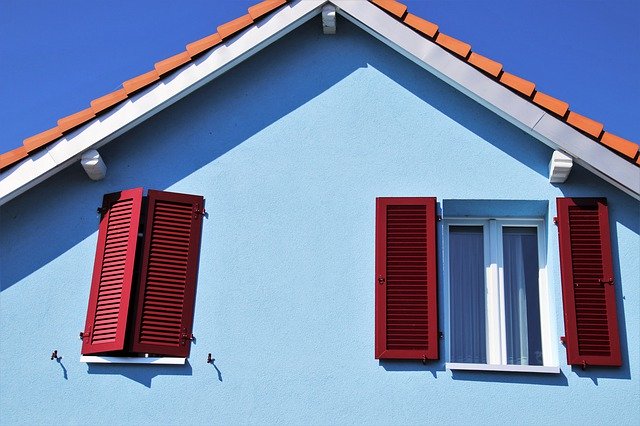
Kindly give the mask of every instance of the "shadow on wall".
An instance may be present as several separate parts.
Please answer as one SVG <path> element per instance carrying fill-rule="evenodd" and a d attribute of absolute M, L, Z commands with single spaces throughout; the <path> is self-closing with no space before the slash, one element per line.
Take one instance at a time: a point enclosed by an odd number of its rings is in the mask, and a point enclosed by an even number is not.
<path fill-rule="evenodd" d="M 56 258 L 96 231 L 98 226 L 97 208 L 101 203 L 103 194 L 133 187 L 165 189 L 226 153 L 255 134 L 328 89 L 358 69 L 366 66 L 366 53 L 336 55 L 335 49 L 342 36 L 331 38 L 323 36 L 320 23 L 313 20 L 278 42 L 268 47 L 229 72 L 133 129 L 100 150 L 109 169 L 106 180 L 98 182 L 89 181 L 79 165 L 75 164 L 3 206 L 0 219 L 3 231 L 0 239 L 3 250 L 0 254 L 3 267 L 1 285 L 3 291 Z M 364 33 L 344 26 L 345 49 L 361 44 Z M 337 57 L 341 60 L 326 60 Z M 309 49 L 310 42 L 315 48 Z"/>
<path fill-rule="evenodd" d="M 188 361 L 183 365 L 146 365 L 142 368 L 136 364 L 124 364 L 120 365 L 108 364 L 88 364 L 88 374 L 120 375 L 139 383 L 149 388 L 151 387 L 151 383 L 153 378 L 160 375 L 185 376 L 192 376 L 192 368 Z"/>
<path fill-rule="evenodd" d="M 631 379 L 630 374 L 628 352 L 626 342 L 626 333 L 621 333 L 620 337 L 621 341 L 621 346 L 623 361 L 623 365 L 620 367 L 600 367 L 588 366 L 584 369 L 579 366 L 572 366 L 571 369 L 573 373 L 582 378 L 589 379 L 598 387 L 598 379 Z"/>
<path fill-rule="evenodd" d="M 446 371 L 444 364 L 445 363 L 428 361 L 424 365 L 421 361 L 413 360 L 380 360 L 379 365 L 383 367 L 387 371 L 419 371 L 430 372 L 433 378 L 437 378 L 437 373 Z"/>
<path fill-rule="evenodd" d="M 501 373 L 493 371 L 475 371 L 453 370 L 451 372 L 453 380 L 486 382 L 505 383 L 518 383 L 540 385 L 563 386 L 568 386 L 568 382 L 567 378 L 561 370 L 559 374 L 513 373 L 515 372 Z M 380 360 L 379 363 L 386 371 L 415 372 L 430 372 L 434 379 L 446 372 L 445 363 L 441 361 L 423 363 L 419 361 L 389 360 Z"/>
<path fill-rule="evenodd" d="M 165 189 L 220 157 L 252 136 L 324 92 L 359 69 L 370 65 L 427 103 L 543 176 L 547 173 L 548 149 L 499 117 L 352 25 L 344 21 L 337 35 L 329 37 L 323 35 L 319 18 L 311 21 L 222 76 L 108 144 L 100 150 L 109 168 L 107 178 L 99 182 L 89 181 L 79 165 L 73 165 L 3 206 L 0 219 L 3 232 L 0 236 L 2 270 L 1 291 L 6 289 L 75 246 L 97 231 L 98 219 L 96 208 L 100 205 L 103 194 L 133 187 Z M 87 253 L 86 259 L 92 259 L 94 253 Z"/>
<path fill-rule="evenodd" d="M 524 373 L 510 373 L 498 374 L 492 371 L 470 371 L 456 370 L 452 372 L 452 379 L 457 380 L 502 383 L 513 383 L 539 385 L 552 386 L 568 386 L 568 379 L 561 370 L 559 374 L 546 374 Z"/>
<path fill-rule="evenodd" d="M 427 71 L 416 65 L 403 67 L 399 70 L 394 64 L 393 59 L 385 55 L 383 61 L 380 55 L 375 55 L 368 61 L 372 66 L 436 109 L 468 130 L 491 144 L 498 149 L 542 176 L 548 177 L 548 163 L 551 157 L 552 150 L 541 142 L 528 135 L 522 130 L 507 121 L 449 85 L 434 77 Z M 468 156 L 474 153 L 464 152 L 460 155 Z M 492 173 L 491 168 L 487 166 L 486 173 Z M 399 55 L 388 49 L 391 54 Z"/>

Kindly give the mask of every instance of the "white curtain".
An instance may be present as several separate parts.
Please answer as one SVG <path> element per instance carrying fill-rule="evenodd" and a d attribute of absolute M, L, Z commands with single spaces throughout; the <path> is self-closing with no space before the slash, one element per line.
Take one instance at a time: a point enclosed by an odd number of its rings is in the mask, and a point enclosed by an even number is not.
<path fill-rule="evenodd" d="M 479 226 L 450 226 L 449 231 L 449 265 L 451 313 L 450 317 L 451 339 L 451 361 L 465 363 L 486 363 L 485 286 L 485 268 L 484 261 L 483 228 Z"/>
<path fill-rule="evenodd" d="M 538 272 L 537 241 L 536 229 L 532 227 L 503 227 L 503 262 L 507 359 L 507 364 L 530 365 L 542 365 L 541 333 L 540 328 L 539 305 Z"/>

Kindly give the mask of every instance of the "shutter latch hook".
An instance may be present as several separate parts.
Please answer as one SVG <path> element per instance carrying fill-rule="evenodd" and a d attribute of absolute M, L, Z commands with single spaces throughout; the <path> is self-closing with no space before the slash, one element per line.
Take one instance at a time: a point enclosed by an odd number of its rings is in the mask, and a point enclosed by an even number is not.
<path fill-rule="evenodd" d="M 195 341 L 196 339 L 196 337 L 191 333 L 187 333 L 186 329 L 183 329 L 183 333 L 182 331 L 180 338 L 181 337 L 180 341 L 181 345 L 185 345 L 187 341 Z"/>
<path fill-rule="evenodd" d="M 605 279 L 602 278 L 598 279 L 598 282 L 601 284 L 607 284 L 612 285 L 614 284 L 614 280 L 611 276 L 611 278 Z"/>

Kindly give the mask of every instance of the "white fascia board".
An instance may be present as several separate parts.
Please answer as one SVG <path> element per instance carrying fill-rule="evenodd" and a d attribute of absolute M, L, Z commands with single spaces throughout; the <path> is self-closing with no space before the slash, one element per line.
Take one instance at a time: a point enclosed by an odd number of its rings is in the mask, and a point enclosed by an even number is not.
<path fill-rule="evenodd" d="M 8 170 L 0 174 L 0 205 L 13 198 L 24 191 L 23 187 L 30 187 L 52 175 L 51 171 L 55 169 L 57 164 L 53 158 L 46 149 L 29 156 L 15 165 Z M 29 184 L 33 181 L 36 183 Z"/>
<path fill-rule="evenodd" d="M 529 134 L 554 149 L 562 151 L 574 158 L 576 162 L 609 183 L 637 199 L 640 199 L 640 168 L 615 154 L 591 139 L 586 137 L 565 123 L 548 114 L 539 107 L 515 94 L 505 87 L 454 56 L 441 47 L 418 34 L 368 1 L 331 0 L 338 8 L 338 14 L 342 16 L 420 66 L 454 87 Z"/>
<path fill-rule="evenodd" d="M 349 0 L 334 0 L 339 14 L 428 71 L 515 124 L 521 128 L 531 129 L 541 118 L 544 112 L 529 102 L 514 94 L 508 89 L 490 79 L 474 68 L 458 59 L 441 47 L 425 38 L 369 2 L 356 2 Z"/>
<path fill-rule="evenodd" d="M 170 76 L 166 77 L 117 106 L 113 110 L 94 119 L 45 148 L 41 153 L 31 156 L 0 174 L 0 206 L 78 160 L 84 151 L 99 148 L 165 108 L 171 105 L 209 82 L 319 14 L 326 0 L 298 0 L 288 4 L 251 27 L 214 48 L 200 58 Z"/>
<path fill-rule="evenodd" d="M 452 55 L 436 44 L 424 38 L 368 1 L 344 0 L 299 0 L 286 5 L 269 17 L 222 44 L 188 66 L 161 80 L 107 113 L 95 119 L 47 147 L 42 154 L 31 156 L 0 174 L 0 206 L 76 161 L 84 151 L 99 148 L 210 81 L 320 13 L 323 4 L 332 3 L 338 8 L 339 14 L 425 69 L 544 143 L 571 156 L 579 164 L 635 198 L 640 199 L 640 169 L 563 123 Z"/>
<path fill-rule="evenodd" d="M 637 199 L 640 199 L 640 168 L 608 150 L 608 149 L 552 116 L 545 114 L 533 128 L 530 134 L 555 149 L 559 149 L 572 157 L 574 161 L 613 185 Z"/>

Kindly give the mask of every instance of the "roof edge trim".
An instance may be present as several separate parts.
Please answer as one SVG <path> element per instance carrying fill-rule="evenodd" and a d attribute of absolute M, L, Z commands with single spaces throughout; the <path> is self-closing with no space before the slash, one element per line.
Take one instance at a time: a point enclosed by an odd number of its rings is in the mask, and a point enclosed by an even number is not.
<path fill-rule="evenodd" d="M 379 0 L 377 5 L 365 0 L 295 0 L 284 5 L 287 0 L 268 0 L 258 4 L 265 14 L 258 25 L 243 26 L 223 41 L 213 35 L 187 46 L 186 51 L 158 63 L 172 62 L 171 72 L 160 78 L 156 69 L 128 81 L 131 85 L 94 100 L 85 113 L 100 111 L 100 118 L 78 123 L 75 115 L 63 118 L 64 134 L 56 127 L 28 139 L 26 152 L 16 150 L 3 154 L 0 158 L 9 167 L 0 174 L 0 206 L 76 161 L 84 151 L 100 147 L 222 74 L 320 13 L 324 4 L 333 3 L 340 15 L 426 70 L 542 142 L 573 157 L 578 164 L 635 198 L 640 200 L 640 157 L 637 152 L 637 144 L 603 131 L 601 124 L 568 110 L 568 104 L 536 91 L 533 83 L 504 72 L 501 64 L 471 52 L 468 60 L 455 55 L 469 56 L 465 45 L 451 53 L 452 46 L 440 46 L 435 37 L 449 37 L 438 33 L 437 26 L 428 28 L 433 37 L 399 19 L 382 6 L 395 7 L 402 4 L 391 0 Z M 194 55 L 193 60 L 173 66 L 189 55 L 190 45 Z M 589 138 L 597 133 L 603 140 Z M 240 18 L 252 19 L 251 13 Z"/>
<path fill-rule="evenodd" d="M 370 2 L 354 2 L 347 0 L 331 0 L 338 8 L 338 13 L 365 31 L 428 71 L 542 142 L 569 155 L 579 164 L 606 181 L 636 199 L 640 200 L 640 168 L 611 151 L 598 142 L 583 135 L 568 124 L 548 113 L 530 101 L 518 95 L 436 44 L 420 35 Z"/>
<path fill-rule="evenodd" d="M 99 120 L 94 119 L 75 129 L 33 155 L 31 155 L 0 174 L 0 205 L 4 204 L 78 160 L 83 152 L 92 149 L 97 149 L 216 78 L 319 14 L 326 0 L 296 0 L 286 4 L 269 16 L 263 17 L 259 26 L 252 26 L 230 37 L 190 63 L 168 75 L 147 88 L 142 89 L 132 96 L 101 114 Z"/>

